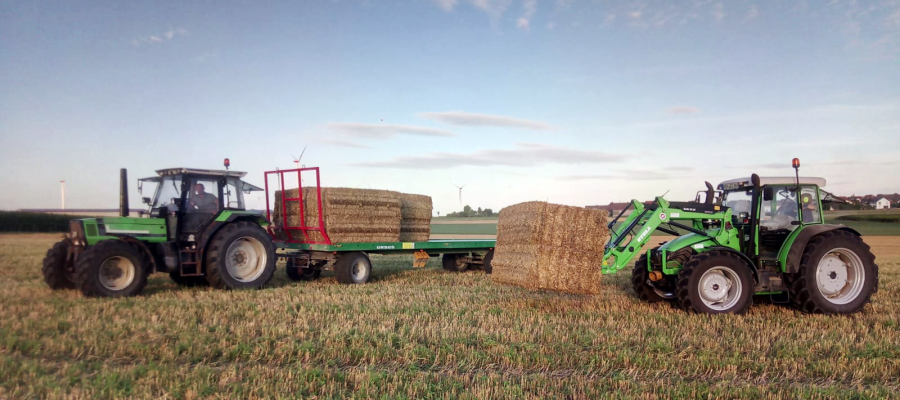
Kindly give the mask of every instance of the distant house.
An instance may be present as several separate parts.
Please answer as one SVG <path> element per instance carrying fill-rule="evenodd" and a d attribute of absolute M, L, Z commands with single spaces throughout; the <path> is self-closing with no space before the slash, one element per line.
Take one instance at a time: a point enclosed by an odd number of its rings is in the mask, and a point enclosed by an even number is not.
<path fill-rule="evenodd" d="M 881 210 L 890 209 L 891 207 L 891 201 L 884 197 L 882 197 L 870 204 L 877 210 Z"/>

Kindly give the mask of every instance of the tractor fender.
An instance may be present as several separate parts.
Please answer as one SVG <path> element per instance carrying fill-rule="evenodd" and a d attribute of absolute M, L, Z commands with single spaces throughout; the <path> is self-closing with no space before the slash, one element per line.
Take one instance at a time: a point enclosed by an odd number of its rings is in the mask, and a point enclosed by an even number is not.
<path fill-rule="evenodd" d="M 791 245 L 786 254 L 783 248 L 781 257 L 786 273 L 795 273 L 799 271 L 799 264 L 807 244 L 812 238 L 823 233 L 835 230 L 844 230 L 852 233 L 858 236 L 862 235 L 854 229 L 842 225 L 828 224 L 805 225 L 794 238 L 792 242 L 790 240 L 785 243 Z"/>
<path fill-rule="evenodd" d="M 707 251 L 722 251 L 731 253 L 736 255 L 746 263 L 753 273 L 754 279 L 758 281 L 758 269 L 756 265 L 748 256 L 741 252 L 731 248 L 722 246 L 718 246 L 716 247 L 711 247 L 704 250 Z"/>

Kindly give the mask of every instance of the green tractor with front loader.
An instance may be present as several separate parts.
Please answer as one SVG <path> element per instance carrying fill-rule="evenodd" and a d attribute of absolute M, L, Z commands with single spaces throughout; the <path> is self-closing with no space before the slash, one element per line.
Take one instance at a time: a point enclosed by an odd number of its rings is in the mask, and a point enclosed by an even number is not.
<path fill-rule="evenodd" d="M 143 202 L 149 206 L 149 218 L 129 217 L 126 170 L 122 169 L 120 185 L 120 216 L 109 218 L 88 218 L 71 220 L 68 236 L 53 246 L 44 258 L 42 270 L 45 282 L 53 289 L 79 289 L 84 295 L 94 297 L 120 297 L 137 295 L 145 288 L 149 274 L 166 271 L 177 284 L 188 286 L 205 285 L 223 289 L 260 288 L 270 280 L 275 270 L 276 255 L 272 239 L 265 229 L 269 222 L 259 213 L 245 210 L 244 195 L 262 189 L 241 180 L 247 173 L 228 170 L 230 162 L 226 159 L 225 170 L 174 168 L 158 170 L 156 176 L 137 180 L 139 191 L 143 194 L 144 184 L 155 185 L 153 197 L 143 197 Z"/>
<path fill-rule="evenodd" d="M 709 182 L 693 202 L 670 202 L 659 196 L 648 206 L 635 200 L 609 223 L 611 238 L 605 249 L 602 269 L 606 275 L 626 268 L 656 231 L 677 237 L 643 253 L 633 265 L 631 284 L 636 294 L 642 301 L 655 302 L 670 301 L 689 311 L 712 314 L 746 312 L 756 296 L 769 296 L 773 302 L 791 304 L 806 313 L 845 314 L 861 311 L 878 289 L 878 269 L 874 256 L 857 231 L 845 226 L 824 223 L 822 203 L 833 199 L 820 188 L 826 185 L 823 178 L 799 178 L 799 160 L 794 158 L 795 177 L 751 177 L 723 181 L 715 190 Z M 616 223 L 630 210 L 621 225 Z"/>

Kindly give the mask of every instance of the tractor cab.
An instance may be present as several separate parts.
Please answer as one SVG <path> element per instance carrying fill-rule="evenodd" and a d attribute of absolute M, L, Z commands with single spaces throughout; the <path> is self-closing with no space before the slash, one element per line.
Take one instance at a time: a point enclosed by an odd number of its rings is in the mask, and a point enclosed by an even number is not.
<path fill-rule="evenodd" d="M 225 210 L 238 211 L 245 210 L 244 194 L 263 190 L 258 187 L 241 180 L 247 172 L 186 168 L 169 168 L 156 171 L 158 176 L 138 179 L 138 192 L 144 194 L 144 184 L 150 183 L 155 184 L 152 197 L 143 197 L 143 202 L 149 206 L 150 218 L 165 218 L 170 235 L 192 235 L 200 232 L 218 215 Z"/>
<path fill-rule="evenodd" d="M 753 177 L 733 179 L 720 183 L 717 189 L 722 191 L 723 204 L 732 210 L 733 225 L 741 230 L 747 241 L 751 243 L 758 240 L 758 253 L 747 255 L 772 258 L 776 257 L 791 233 L 799 227 L 807 225 L 823 224 L 821 201 L 824 196 L 820 195 L 821 189 L 826 183 L 825 178 L 803 177 L 758 177 L 758 190 Z"/>

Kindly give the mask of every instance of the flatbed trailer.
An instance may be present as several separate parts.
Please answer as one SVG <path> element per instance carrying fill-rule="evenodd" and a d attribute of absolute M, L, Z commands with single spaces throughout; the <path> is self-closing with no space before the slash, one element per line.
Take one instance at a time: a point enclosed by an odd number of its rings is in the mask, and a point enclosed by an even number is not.
<path fill-rule="evenodd" d="M 495 240 L 432 240 L 425 242 L 336 243 L 330 244 L 298 243 L 276 240 L 275 244 L 278 249 L 277 256 L 286 259 L 286 269 L 288 277 L 296 281 L 311 280 L 318 278 L 322 270 L 332 269 L 338 281 L 342 283 L 365 283 L 371 275 L 372 266 L 369 254 L 393 255 L 406 254 L 414 256 L 413 267 L 424 267 L 430 257 L 441 256 L 443 268 L 449 271 L 456 272 L 480 269 L 490 274 Z"/>
<path fill-rule="evenodd" d="M 409 254 L 414 256 L 413 267 L 424 267 L 430 257 L 441 256 L 444 269 L 455 272 L 480 269 L 490 274 L 495 240 L 435 240 L 412 242 L 332 242 L 327 233 L 324 222 L 318 167 L 307 167 L 288 170 L 267 171 L 265 175 L 266 183 L 265 188 L 267 203 L 266 218 L 272 222 L 272 214 L 269 205 L 269 175 L 275 176 L 281 196 L 273 200 L 281 203 L 282 209 L 287 209 L 288 202 L 298 202 L 301 215 L 303 214 L 303 186 L 300 174 L 305 171 L 315 175 L 316 201 L 318 220 L 315 226 L 306 226 L 304 218 L 300 218 L 298 227 L 289 225 L 286 216 L 268 227 L 277 250 L 276 257 L 286 259 L 286 271 L 289 278 L 297 281 L 318 279 L 322 270 L 332 269 L 339 283 L 365 283 L 371 275 L 372 266 L 369 254 Z M 285 174 L 296 174 L 298 193 L 296 198 L 285 197 Z M 308 232 L 318 232 L 323 239 L 318 242 L 311 240 Z"/>

